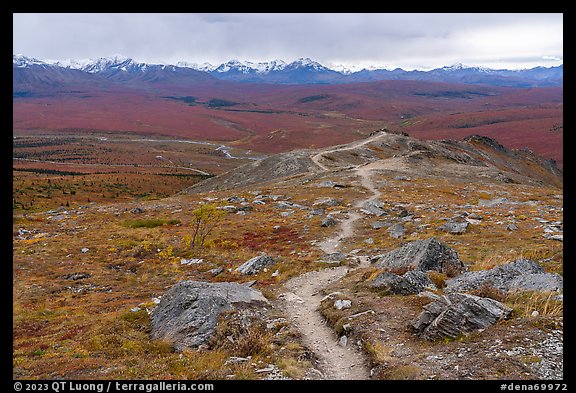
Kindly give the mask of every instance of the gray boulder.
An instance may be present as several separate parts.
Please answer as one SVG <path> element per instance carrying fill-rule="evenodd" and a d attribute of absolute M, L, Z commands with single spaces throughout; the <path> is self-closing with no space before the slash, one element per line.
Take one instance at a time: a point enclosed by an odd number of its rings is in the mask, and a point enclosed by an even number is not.
<path fill-rule="evenodd" d="M 379 201 L 375 200 L 371 200 L 366 202 L 365 202 L 363 206 L 363 211 L 368 214 L 373 215 L 375 215 L 379 217 L 387 214 L 387 212 L 382 209 L 383 207 L 383 203 Z"/>
<path fill-rule="evenodd" d="M 324 255 L 320 261 L 320 262 L 333 263 L 339 263 L 345 260 L 346 259 L 346 255 L 340 252 L 336 252 L 334 253 L 329 253 Z"/>
<path fill-rule="evenodd" d="M 403 237 L 407 231 L 405 227 L 401 223 L 397 223 L 393 225 L 392 225 L 388 228 L 388 232 L 390 236 L 397 239 Z"/>
<path fill-rule="evenodd" d="M 325 213 L 325 209 L 321 208 L 317 208 L 319 209 L 312 209 L 314 210 L 310 211 L 310 215 L 324 215 Z"/>
<path fill-rule="evenodd" d="M 238 272 L 245 275 L 251 275 L 256 274 L 265 267 L 270 266 L 275 264 L 277 262 L 273 258 L 265 254 L 263 254 L 250 259 L 235 269 Z"/>
<path fill-rule="evenodd" d="M 327 215 L 322 221 L 321 226 L 324 227 L 328 227 L 332 226 L 336 224 L 336 222 L 332 215 Z"/>
<path fill-rule="evenodd" d="M 506 198 L 495 198 L 491 200 L 479 200 L 478 205 L 478 206 L 485 207 L 493 207 L 497 206 L 501 204 L 506 204 L 513 203 Z"/>
<path fill-rule="evenodd" d="M 465 221 L 463 222 L 449 222 L 438 227 L 439 230 L 453 234 L 460 234 L 465 233 L 469 225 L 469 222 Z"/>
<path fill-rule="evenodd" d="M 372 228 L 377 230 L 380 229 L 386 225 L 386 223 L 382 221 L 377 221 L 371 224 L 371 226 Z"/>
<path fill-rule="evenodd" d="M 537 273 L 535 274 L 526 274 L 518 276 L 510 282 L 510 288 L 519 291 L 538 291 L 542 292 L 557 291 L 563 290 L 563 277 L 558 274 L 552 273 Z"/>
<path fill-rule="evenodd" d="M 331 207 L 341 205 L 342 201 L 343 200 L 329 197 L 321 197 L 323 198 L 318 198 L 313 204 L 312 206 L 316 207 L 317 206 L 321 208 Z"/>
<path fill-rule="evenodd" d="M 183 281 L 173 286 L 163 295 L 159 304 L 153 310 L 151 314 L 151 321 L 152 327 L 151 338 L 164 340 L 172 344 L 175 350 L 181 351 L 187 348 L 197 347 L 207 342 L 214 331 L 218 321 L 218 317 L 225 311 L 238 310 L 249 307 L 261 307 L 269 303 L 259 291 L 237 283 L 225 282 L 213 283 L 193 281 Z"/>
<path fill-rule="evenodd" d="M 465 292 L 479 289 L 485 286 L 491 286 L 505 293 L 513 291 L 528 291 L 532 290 L 541 291 L 555 291 L 563 289 L 563 281 L 560 275 L 552 273 L 545 273 L 543 268 L 536 262 L 529 260 L 520 259 L 513 262 L 495 267 L 493 269 L 471 272 L 467 272 L 459 276 L 447 280 L 444 292 Z"/>
<path fill-rule="evenodd" d="M 415 334 L 424 339 L 431 340 L 441 339 L 447 337 L 456 338 L 462 334 L 468 333 L 479 329 L 483 329 L 493 325 L 500 320 L 508 318 L 513 310 L 502 303 L 492 299 L 480 297 L 468 294 L 456 293 L 442 296 L 435 301 L 424 306 L 424 311 L 410 324 Z"/>
<path fill-rule="evenodd" d="M 454 275 L 462 272 L 466 270 L 465 266 L 459 258 L 457 252 L 443 243 L 434 238 L 430 238 L 425 240 L 418 240 L 407 244 L 402 247 L 389 252 L 380 257 L 375 263 L 377 267 L 390 269 L 399 268 L 406 268 L 424 271 L 435 270 L 450 275 Z"/>
<path fill-rule="evenodd" d="M 426 273 L 421 271 L 413 270 L 401 275 L 402 276 L 389 272 L 383 272 L 376 277 L 370 285 L 369 287 L 384 291 L 386 294 L 395 295 L 410 295 L 419 293 L 423 291 L 427 288 L 436 289 Z"/>

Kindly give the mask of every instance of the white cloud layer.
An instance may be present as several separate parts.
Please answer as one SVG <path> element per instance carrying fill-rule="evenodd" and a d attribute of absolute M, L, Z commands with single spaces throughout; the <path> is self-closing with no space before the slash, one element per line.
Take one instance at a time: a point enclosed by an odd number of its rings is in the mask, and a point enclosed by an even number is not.
<path fill-rule="evenodd" d="M 57 14 L 29 14 L 13 14 L 13 51 L 41 59 L 86 59 L 121 54 L 139 61 L 170 63 L 184 61 L 196 63 L 209 62 L 216 65 L 232 59 L 258 61 L 277 59 L 288 61 L 301 57 L 309 57 L 326 65 L 401 67 L 405 69 L 428 69 L 459 63 L 497 68 L 525 68 L 560 65 L 563 58 L 563 15 L 558 13 L 448 14 L 384 14 L 339 13 L 319 14 L 315 13 L 233 14 Z"/>

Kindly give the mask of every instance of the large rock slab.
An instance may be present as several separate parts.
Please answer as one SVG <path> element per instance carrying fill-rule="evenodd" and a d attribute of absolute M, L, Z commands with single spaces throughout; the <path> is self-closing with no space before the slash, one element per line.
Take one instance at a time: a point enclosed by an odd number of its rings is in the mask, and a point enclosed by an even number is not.
<path fill-rule="evenodd" d="M 483 329 L 493 325 L 500 320 L 508 318 L 513 310 L 501 303 L 493 299 L 480 297 L 468 294 L 458 293 L 452 293 L 438 298 L 437 300 L 424 306 L 424 311 L 410 324 L 415 334 L 424 339 L 431 340 L 441 339 L 447 337 L 456 338 L 462 334 L 466 334 L 479 329 Z"/>
<path fill-rule="evenodd" d="M 400 268 L 407 268 L 413 270 L 427 271 L 432 270 L 441 272 L 450 276 L 458 274 L 466 270 L 465 266 L 459 258 L 457 252 L 443 243 L 434 238 L 423 240 L 418 240 L 407 244 L 402 247 L 389 252 L 380 257 L 375 263 L 376 267 L 393 269 Z"/>
<path fill-rule="evenodd" d="M 163 295 L 159 304 L 153 310 L 151 315 L 152 327 L 151 338 L 164 340 L 172 344 L 175 350 L 181 351 L 187 348 L 197 347 L 206 343 L 214 331 L 219 317 L 223 312 L 252 306 L 259 307 L 269 304 L 267 299 L 258 291 L 238 283 L 226 282 L 210 283 L 189 280 L 178 283 L 171 288 Z"/>
<path fill-rule="evenodd" d="M 480 289 L 485 286 L 493 287 L 505 293 L 513 291 L 558 291 L 563 289 L 563 277 L 554 273 L 545 273 L 544 269 L 536 262 L 530 260 L 520 259 L 513 262 L 495 267 L 493 269 L 463 273 L 462 275 L 446 280 L 445 292 L 465 292 Z"/>
<path fill-rule="evenodd" d="M 391 272 L 385 272 L 381 273 L 374 279 L 370 285 L 371 288 L 377 289 L 391 295 L 408 295 L 420 293 L 426 289 L 437 289 L 424 271 L 412 270 L 402 275 L 398 275 Z"/>
<path fill-rule="evenodd" d="M 265 254 L 263 254 L 250 259 L 238 267 L 236 271 L 245 275 L 252 275 L 256 274 L 265 267 L 270 266 L 277 262 L 271 257 Z"/>

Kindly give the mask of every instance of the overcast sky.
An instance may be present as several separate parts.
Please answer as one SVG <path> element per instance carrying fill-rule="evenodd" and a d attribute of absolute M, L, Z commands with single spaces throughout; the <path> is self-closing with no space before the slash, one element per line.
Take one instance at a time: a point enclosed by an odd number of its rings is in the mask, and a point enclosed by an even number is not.
<path fill-rule="evenodd" d="M 428 69 L 459 63 L 496 68 L 531 68 L 537 66 L 555 66 L 563 63 L 563 15 L 558 13 L 454 14 L 377 14 L 345 13 L 207 14 L 30 14 L 24 14 L 13 14 L 13 53 L 43 59 L 61 60 L 104 57 L 120 54 L 142 62 L 173 63 L 184 61 L 199 63 L 207 62 L 218 65 L 231 59 L 256 61 L 279 59 L 289 62 L 301 57 L 308 57 L 325 65 L 400 67 L 406 69 Z"/>

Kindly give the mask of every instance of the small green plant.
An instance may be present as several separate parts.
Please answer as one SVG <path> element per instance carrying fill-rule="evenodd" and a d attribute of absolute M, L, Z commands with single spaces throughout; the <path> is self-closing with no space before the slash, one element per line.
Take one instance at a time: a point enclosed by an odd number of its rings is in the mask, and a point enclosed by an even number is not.
<path fill-rule="evenodd" d="M 152 228 L 160 226 L 167 224 L 172 225 L 176 225 L 181 223 L 181 221 L 176 219 L 165 220 L 159 219 L 138 219 L 136 220 L 128 220 L 124 221 L 122 225 L 129 228 Z"/>
<path fill-rule="evenodd" d="M 207 238 L 216 226 L 223 218 L 226 214 L 225 211 L 218 209 L 217 205 L 213 204 L 204 204 L 192 211 L 193 218 L 192 223 L 193 232 L 191 241 L 192 245 L 204 246 Z"/>
<path fill-rule="evenodd" d="M 158 257 L 163 260 L 170 262 L 175 262 L 179 259 L 173 254 L 173 247 L 170 245 L 165 249 L 158 252 Z"/>

